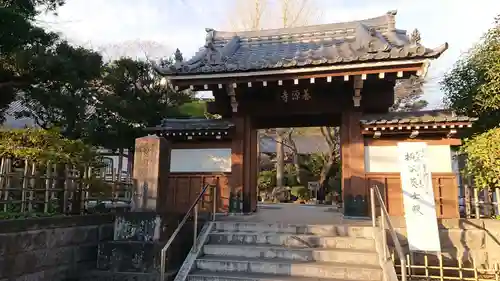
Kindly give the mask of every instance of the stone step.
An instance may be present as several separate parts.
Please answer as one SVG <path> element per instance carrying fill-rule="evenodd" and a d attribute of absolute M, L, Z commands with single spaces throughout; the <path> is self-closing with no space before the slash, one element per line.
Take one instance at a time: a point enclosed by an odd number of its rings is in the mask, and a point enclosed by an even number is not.
<path fill-rule="evenodd" d="M 160 264 L 160 252 L 163 244 L 152 242 L 124 241 L 109 241 L 99 244 L 97 262 L 97 268 L 101 270 L 106 270 L 122 272 L 157 272 Z"/>
<path fill-rule="evenodd" d="M 161 280 L 161 277 L 159 273 L 151 273 L 129 272 L 118 272 L 95 270 L 93 270 L 83 274 L 79 277 L 78 281 L 127 281 L 173 281 L 177 272 L 173 271 L 167 272 L 164 280 Z"/>
<path fill-rule="evenodd" d="M 203 253 L 209 256 L 230 257 L 253 258 L 273 259 L 277 258 L 286 260 L 301 261 L 305 262 L 310 261 L 328 262 L 345 263 L 363 265 L 379 265 L 378 255 L 375 251 L 336 249 L 308 248 L 291 248 L 276 246 L 262 246 L 250 245 L 246 246 L 236 245 L 205 245 L 203 248 Z"/>
<path fill-rule="evenodd" d="M 326 236 L 356 237 L 361 238 L 373 238 L 373 228 L 369 226 L 335 225 L 299 225 L 275 223 L 271 224 L 247 222 L 238 222 L 220 221 L 215 223 L 213 233 L 230 232 L 238 232 L 266 234 L 271 233 L 307 234 Z"/>
<path fill-rule="evenodd" d="M 228 272 L 251 273 L 271 274 L 300 277 L 323 278 L 328 278 L 346 280 L 382 280 L 383 275 L 380 266 L 339 263 L 311 262 L 303 262 L 280 259 L 246 258 L 234 257 L 202 256 L 196 260 L 196 269 L 217 272 Z"/>
<path fill-rule="evenodd" d="M 320 236 L 314 235 L 279 233 L 271 234 L 236 232 L 222 232 L 209 234 L 208 244 L 220 244 L 243 245 L 250 245 L 255 244 L 281 246 L 293 247 L 326 248 L 359 249 L 375 249 L 375 244 L 373 239 L 351 237 L 331 236 Z"/>
<path fill-rule="evenodd" d="M 188 275 L 187 281 L 318 281 L 318 278 L 299 277 L 282 275 L 262 274 L 244 272 L 246 273 L 234 272 L 217 272 L 197 270 Z M 343 280 L 322 278 L 321 281 L 350 281 L 348 280 Z M 368 281 L 380 281 L 378 280 L 365 280 Z"/>

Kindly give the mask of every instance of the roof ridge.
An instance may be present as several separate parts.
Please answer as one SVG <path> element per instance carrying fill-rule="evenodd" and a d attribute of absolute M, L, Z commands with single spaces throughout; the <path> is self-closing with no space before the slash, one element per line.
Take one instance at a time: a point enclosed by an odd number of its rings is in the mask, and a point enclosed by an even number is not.
<path fill-rule="evenodd" d="M 294 27 L 267 29 L 251 31 L 219 31 L 208 28 L 207 29 L 214 31 L 214 40 L 229 40 L 236 36 L 241 38 L 269 36 L 268 37 L 292 34 L 305 33 L 313 33 L 331 31 L 343 29 L 355 29 L 360 23 L 369 27 L 384 27 L 390 30 L 394 30 L 395 22 L 395 16 L 398 12 L 394 11 L 390 11 L 381 16 L 366 19 L 342 22 Z"/>

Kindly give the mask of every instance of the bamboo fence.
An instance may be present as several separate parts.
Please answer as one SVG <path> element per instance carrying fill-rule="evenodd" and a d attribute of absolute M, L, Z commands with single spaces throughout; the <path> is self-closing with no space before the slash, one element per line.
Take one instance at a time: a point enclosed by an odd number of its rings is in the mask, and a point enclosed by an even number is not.
<path fill-rule="evenodd" d="M 474 260 L 465 262 L 459 258 L 456 260 L 450 260 L 444 257 L 442 253 L 434 254 L 415 253 L 406 255 L 406 271 L 410 280 L 453 280 L 476 281 L 492 281 L 490 280 L 500 281 L 500 269 L 498 264 L 494 264 L 491 268 L 484 269 L 477 266 Z M 397 274 L 400 275 L 401 269 L 401 265 L 398 258 L 392 250 L 392 258 Z"/>
<path fill-rule="evenodd" d="M 26 160 L 15 160 L 3 158 L 0 161 L 0 212 L 24 214 L 81 214 L 95 210 L 107 211 L 111 209 L 129 206 L 132 198 L 132 183 L 130 179 L 114 172 L 110 175 L 103 172 L 105 170 L 88 167 L 77 167 L 66 165 L 58 165 L 50 163 L 42 165 Z"/>

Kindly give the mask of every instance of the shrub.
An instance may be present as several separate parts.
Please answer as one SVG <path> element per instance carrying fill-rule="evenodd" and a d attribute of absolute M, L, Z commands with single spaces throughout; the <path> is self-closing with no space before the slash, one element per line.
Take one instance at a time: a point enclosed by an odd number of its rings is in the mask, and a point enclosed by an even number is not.
<path fill-rule="evenodd" d="M 27 160 L 38 164 L 42 164 L 49 161 L 53 163 L 61 164 L 82 165 L 93 165 L 100 164 L 101 161 L 96 150 L 92 147 L 85 144 L 79 140 L 71 140 L 63 138 L 57 131 L 52 130 L 34 129 L 29 128 L 27 129 L 22 129 L 0 130 L 0 158 L 9 158 L 15 160 Z"/>
<path fill-rule="evenodd" d="M 272 170 L 270 171 L 262 171 L 259 173 L 258 182 L 258 186 L 259 190 L 264 191 L 268 191 L 274 187 L 276 186 L 276 171 Z"/>

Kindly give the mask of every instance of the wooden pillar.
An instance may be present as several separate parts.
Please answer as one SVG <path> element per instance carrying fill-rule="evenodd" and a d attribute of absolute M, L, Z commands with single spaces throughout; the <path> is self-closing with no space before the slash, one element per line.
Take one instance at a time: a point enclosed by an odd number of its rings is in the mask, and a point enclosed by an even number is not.
<path fill-rule="evenodd" d="M 245 132 L 245 142 L 244 165 L 244 176 L 245 180 L 243 188 L 244 188 L 244 194 L 243 211 L 247 213 L 256 211 L 257 205 L 257 130 L 253 128 L 252 120 L 248 117 L 245 121 L 246 125 Z"/>
<path fill-rule="evenodd" d="M 231 147 L 232 151 L 231 156 L 231 179 L 230 183 L 231 187 L 231 191 L 234 195 L 239 193 L 242 195 L 243 207 L 243 212 L 247 213 L 255 211 L 257 206 L 257 196 L 256 192 L 257 180 L 257 130 L 253 129 L 251 118 L 248 116 L 236 116 L 232 118 L 235 125 L 235 134 L 233 138 Z"/>
<path fill-rule="evenodd" d="M 364 143 L 360 125 L 361 111 L 351 110 L 342 113 L 342 122 L 340 132 L 341 141 L 342 189 L 344 208 L 344 214 L 351 216 L 368 216 L 369 206 L 369 193 L 365 183 Z"/>
<path fill-rule="evenodd" d="M 235 126 L 235 130 L 231 145 L 231 166 L 230 189 L 230 198 L 229 202 L 231 205 L 231 197 L 239 193 L 242 194 L 243 192 L 244 176 L 244 158 L 243 160 L 244 155 L 245 125 L 245 121 L 244 117 L 240 116 L 233 116 L 232 120 Z"/>
<path fill-rule="evenodd" d="M 170 169 L 170 160 L 171 148 L 169 142 L 163 138 L 155 136 L 149 136 L 136 139 L 135 148 L 133 172 L 133 176 L 135 191 L 134 199 L 135 208 L 141 210 L 156 211 L 162 213 L 166 211 L 168 181 Z"/>

